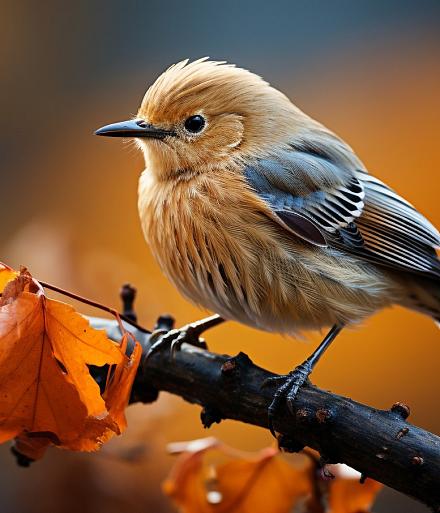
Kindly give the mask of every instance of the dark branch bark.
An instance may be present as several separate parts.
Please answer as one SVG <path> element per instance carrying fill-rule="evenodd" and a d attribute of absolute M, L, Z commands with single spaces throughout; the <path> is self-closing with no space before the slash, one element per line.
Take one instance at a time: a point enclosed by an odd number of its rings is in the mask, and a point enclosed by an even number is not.
<path fill-rule="evenodd" d="M 440 513 L 440 437 L 406 422 L 409 408 L 398 403 L 387 411 L 375 409 L 307 384 L 302 388 L 296 401 L 295 411 L 291 414 L 287 407 L 275 420 L 274 425 L 281 438 L 281 443 L 294 451 L 301 450 L 305 445 L 318 450 L 324 459 L 330 463 L 346 463 L 363 474 L 417 499 Z M 180 396 L 189 402 L 202 405 L 202 422 L 207 426 L 222 419 L 232 419 L 267 428 L 267 409 L 274 393 L 273 387 L 262 387 L 265 380 L 274 374 L 253 364 L 245 354 L 241 353 L 232 358 L 185 345 L 171 362 L 168 352 L 156 354 L 140 368 L 133 390 L 133 401 L 151 402 L 156 399 L 158 391 L 164 390 Z M 92 326 L 106 329 L 110 337 L 119 340 L 120 334 L 116 322 L 92 318 Z M 134 330 L 135 336 L 143 345 L 145 351 L 149 346 L 149 335 Z"/>

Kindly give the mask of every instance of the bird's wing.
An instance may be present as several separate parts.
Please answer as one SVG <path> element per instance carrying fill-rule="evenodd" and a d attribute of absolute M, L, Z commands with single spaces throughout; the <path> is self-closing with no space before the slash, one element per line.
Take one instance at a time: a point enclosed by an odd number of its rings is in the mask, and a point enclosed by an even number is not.
<path fill-rule="evenodd" d="M 269 206 L 276 221 L 286 229 L 315 245 L 333 247 L 379 264 L 399 269 L 425 273 L 440 277 L 440 264 L 434 248 L 440 245 L 440 234 L 415 208 L 384 184 L 364 171 L 358 171 L 315 152 L 299 151 L 287 151 L 267 159 L 259 159 L 246 167 L 244 173 L 247 183 Z"/>
<path fill-rule="evenodd" d="M 393 267 L 404 268 L 429 274 L 440 277 L 440 262 L 436 253 L 436 248 L 440 247 L 440 235 L 436 228 L 419 212 L 412 205 L 381 181 L 365 172 L 356 172 L 357 176 L 363 184 L 366 195 L 363 213 L 357 221 L 357 225 L 364 240 L 364 245 L 361 252 L 364 257 Z"/>

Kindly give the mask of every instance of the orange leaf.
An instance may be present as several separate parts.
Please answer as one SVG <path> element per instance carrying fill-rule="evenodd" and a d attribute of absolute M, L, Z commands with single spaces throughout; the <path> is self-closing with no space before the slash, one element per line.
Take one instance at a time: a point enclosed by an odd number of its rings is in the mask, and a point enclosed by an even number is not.
<path fill-rule="evenodd" d="M 97 421 L 96 419 L 88 418 L 82 431 L 75 440 L 69 442 L 65 447 L 72 450 L 92 451 L 97 449 L 114 435 L 123 432 L 126 428 L 125 408 L 127 407 L 130 396 L 132 386 L 142 354 L 142 346 L 136 341 L 134 348 L 130 358 L 124 357 L 122 361 L 116 365 L 113 375 L 105 390 L 103 396 L 109 415 L 106 419 Z M 125 334 L 120 347 L 125 353 L 128 334 Z"/>
<path fill-rule="evenodd" d="M 99 331 L 92 328 L 87 320 L 76 312 L 71 306 L 51 299 L 45 299 L 45 327 L 55 358 L 63 364 L 67 371 L 67 377 L 76 387 L 83 403 L 86 405 L 88 416 L 100 416 L 106 411 L 105 404 L 99 393 L 99 387 L 90 374 L 87 365 L 102 366 L 106 364 L 115 364 L 123 362 L 123 354 L 117 345 L 108 339 L 104 331 Z"/>
<path fill-rule="evenodd" d="M 137 349 L 129 363 L 119 346 L 107 338 L 104 332 L 92 329 L 87 320 L 77 313 L 68 305 L 45 297 L 39 285 L 24 268 L 13 281 L 7 281 L 0 302 L 0 442 L 21 434 L 20 442 L 34 449 L 40 444 L 42 438 L 61 446 L 68 447 L 70 442 L 78 442 L 78 437 L 89 425 L 88 434 L 102 432 L 110 428 L 120 432 L 125 425 L 121 408 L 132 381 L 140 355 Z M 116 422 L 111 416 L 97 384 L 90 375 L 88 365 L 102 366 L 114 364 L 118 370 L 117 376 L 123 390 L 120 397 L 113 391 L 113 397 L 116 404 Z M 98 441 L 88 439 L 84 442 L 85 449 L 79 444 L 80 450 L 87 450 Z M 0 270 L 0 275 L 10 270 Z M 34 439 L 40 437 L 39 443 Z"/>
<path fill-rule="evenodd" d="M 219 468 L 218 473 L 219 488 L 225 499 L 223 512 L 236 511 L 242 513 L 251 513 L 262 510 L 268 513 L 280 513 L 289 512 L 292 506 L 301 500 L 305 501 L 312 491 L 312 487 L 307 474 L 302 470 L 296 469 L 279 456 L 278 451 L 270 450 L 262 451 L 260 458 L 254 461 L 239 460 L 229 462 Z M 237 476 L 241 477 L 238 484 Z M 226 497 L 231 498 L 227 502 Z"/>
<path fill-rule="evenodd" d="M 130 396 L 132 387 L 140 361 L 142 354 L 142 347 L 140 343 L 136 341 L 130 358 L 125 357 L 115 368 L 114 374 L 103 395 L 106 405 L 111 417 L 118 426 L 120 432 L 124 431 L 127 424 L 125 416 L 125 412 Z M 128 334 L 125 334 L 121 346 L 122 351 L 125 353 L 126 349 Z"/>
<path fill-rule="evenodd" d="M 288 513 L 295 510 L 304 513 L 367 513 L 382 485 L 368 479 L 364 485 L 359 484 L 359 474 L 344 465 L 331 466 L 336 478 L 330 481 L 322 479 L 318 471 L 320 458 L 310 451 L 305 454 L 310 457 L 298 456 L 299 464 L 294 466 L 287 462 L 277 449 L 268 448 L 255 455 L 242 453 L 230 448 L 212 437 L 185 443 L 170 444 L 171 452 L 183 452 L 176 463 L 170 475 L 163 485 L 164 492 L 171 497 L 182 513 L 253 513 L 260 510 L 266 513 Z M 216 465 L 211 464 L 213 455 L 226 457 L 230 460 Z"/>
<path fill-rule="evenodd" d="M 333 513 L 368 513 L 375 500 L 377 493 L 382 489 L 383 485 L 371 479 L 366 479 L 362 485 L 359 481 L 360 474 L 345 465 L 337 465 L 334 473 L 335 479 L 330 482 L 329 505 L 329 510 Z"/>
<path fill-rule="evenodd" d="M 229 454 L 231 450 L 215 441 L 198 451 L 182 455 L 172 474 L 164 484 L 164 490 L 181 509 L 182 513 L 253 513 L 258 510 L 267 513 L 289 513 L 293 504 L 306 500 L 312 493 L 312 484 L 309 478 L 309 472 L 294 467 L 281 458 L 276 449 L 264 449 L 258 456 L 236 457 L 215 467 L 204 465 L 204 454 L 215 449 Z"/>

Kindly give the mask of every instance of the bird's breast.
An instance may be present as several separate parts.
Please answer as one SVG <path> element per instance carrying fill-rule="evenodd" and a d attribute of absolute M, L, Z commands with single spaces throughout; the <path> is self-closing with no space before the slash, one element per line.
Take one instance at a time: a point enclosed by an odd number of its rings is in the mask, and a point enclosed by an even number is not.
<path fill-rule="evenodd" d="M 221 176 L 212 175 L 197 177 L 189 181 L 167 182 L 158 182 L 151 173 L 145 171 L 141 177 L 139 189 L 139 209 L 144 235 L 154 255 L 165 274 L 183 294 L 194 302 L 229 317 L 237 318 L 237 310 L 246 310 L 245 316 L 257 316 L 261 309 L 261 300 L 268 297 L 269 289 L 272 297 L 284 293 L 285 286 L 280 274 L 273 271 L 275 262 L 283 258 L 284 248 L 275 242 L 276 230 L 265 212 L 266 206 L 246 185 L 243 178 L 235 173 L 222 172 Z"/>

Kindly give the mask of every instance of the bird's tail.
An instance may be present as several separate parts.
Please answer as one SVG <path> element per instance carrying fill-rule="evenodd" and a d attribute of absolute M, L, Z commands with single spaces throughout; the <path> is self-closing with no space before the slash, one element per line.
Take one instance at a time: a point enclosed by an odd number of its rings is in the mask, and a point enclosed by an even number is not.
<path fill-rule="evenodd" d="M 416 277 L 413 274 L 405 283 L 405 287 L 408 291 L 403 305 L 409 308 L 423 313 L 433 318 L 433 319 L 440 328 L 440 280 L 434 278 Z"/>

